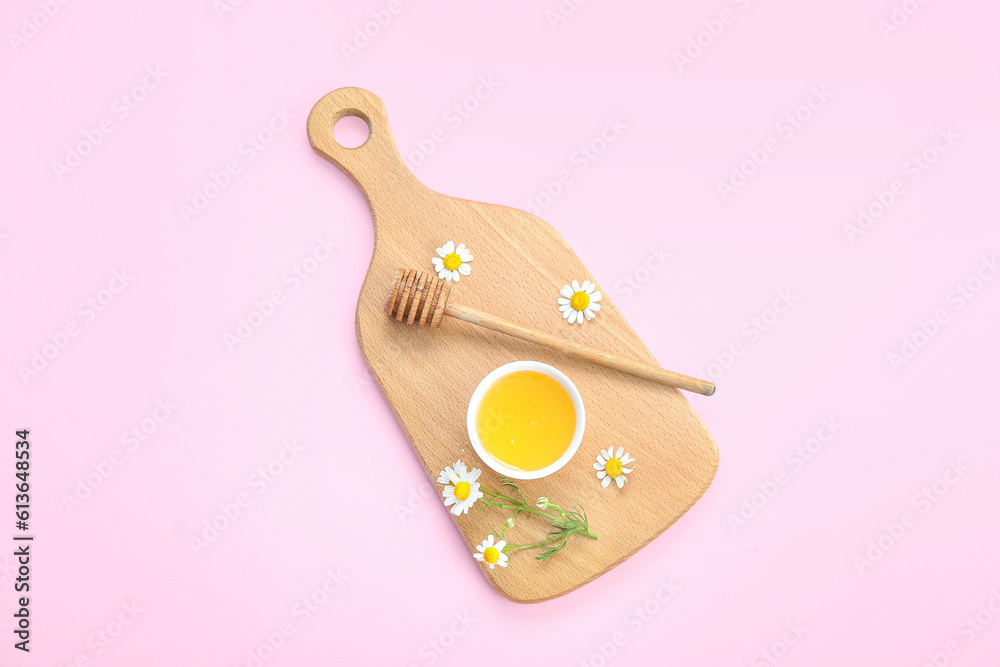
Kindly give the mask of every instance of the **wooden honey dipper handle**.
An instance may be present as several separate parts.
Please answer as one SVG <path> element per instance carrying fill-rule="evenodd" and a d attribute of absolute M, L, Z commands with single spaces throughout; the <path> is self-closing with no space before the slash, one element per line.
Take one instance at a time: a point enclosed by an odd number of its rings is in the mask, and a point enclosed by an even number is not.
<path fill-rule="evenodd" d="M 399 269 L 396 274 L 384 311 L 399 321 L 437 328 L 445 315 L 502 333 L 633 375 L 674 387 L 709 396 L 716 390 L 713 383 L 663 369 L 657 366 L 633 360 L 510 322 L 494 315 L 456 304 L 447 303 L 450 287 L 446 282 L 418 271 Z"/>

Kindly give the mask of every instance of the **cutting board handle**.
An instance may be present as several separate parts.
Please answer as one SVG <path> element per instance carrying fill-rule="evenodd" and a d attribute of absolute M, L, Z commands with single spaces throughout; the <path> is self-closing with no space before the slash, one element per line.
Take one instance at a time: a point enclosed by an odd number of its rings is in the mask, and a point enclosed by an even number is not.
<path fill-rule="evenodd" d="M 346 87 L 328 93 L 315 104 L 307 119 L 307 132 L 310 143 L 314 151 L 344 172 L 360 189 L 370 203 L 379 193 L 386 194 L 418 186 L 419 182 L 412 174 L 403 161 L 391 132 L 384 104 L 378 96 L 362 88 Z M 369 137 L 362 145 L 355 148 L 348 148 L 337 143 L 334 137 L 334 125 L 345 116 L 355 116 L 365 121 L 369 129 Z"/>

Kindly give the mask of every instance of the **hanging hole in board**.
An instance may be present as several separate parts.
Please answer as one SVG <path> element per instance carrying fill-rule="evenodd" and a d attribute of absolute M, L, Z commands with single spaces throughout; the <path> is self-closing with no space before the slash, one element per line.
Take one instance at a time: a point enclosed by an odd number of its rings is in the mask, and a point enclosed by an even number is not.
<path fill-rule="evenodd" d="M 371 131 L 369 119 L 358 111 L 351 110 L 346 112 L 334 122 L 333 135 L 337 144 L 348 149 L 354 149 L 363 146 L 370 137 Z"/>

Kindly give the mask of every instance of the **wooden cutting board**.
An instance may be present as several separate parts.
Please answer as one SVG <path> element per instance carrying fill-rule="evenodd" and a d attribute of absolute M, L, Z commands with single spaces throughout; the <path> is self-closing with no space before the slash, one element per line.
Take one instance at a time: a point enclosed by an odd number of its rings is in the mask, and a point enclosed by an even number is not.
<path fill-rule="evenodd" d="M 532 550 L 512 552 L 508 567 L 491 570 L 471 559 L 476 547 L 505 518 L 500 509 L 477 506 L 454 521 L 469 548 L 469 567 L 479 567 L 496 590 L 515 602 L 538 602 L 565 594 L 618 565 L 674 523 L 703 495 L 715 475 L 719 459 L 715 441 L 683 395 L 677 390 L 602 367 L 447 317 L 438 330 L 397 323 L 382 311 L 396 269 L 413 268 L 434 274 L 431 259 L 445 242 L 463 243 L 472 251 L 471 274 L 452 284 L 450 300 L 552 334 L 649 363 L 657 363 L 603 289 L 602 308 L 593 320 L 569 325 L 556 306 L 560 288 L 574 280 L 602 282 L 590 273 L 561 236 L 543 220 L 520 210 L 445 196 L 423 186 L 405 166 L 392 136 L 383 102 L 369 90 L 345 87 L 325 95 L 312 109 L 306 126 L 313 150 L 340 169 L 358 186 L 370 205 L 375 235 L 373 256 L 360 293 L 356 316 L 357 339 L 366 362 L 435 489 L 439 472 L 459 459 L 482 470 L 482 485 L 499 492 L 499 476 L 481 462 L 470 445 L 466 427 L 467 404 L 478 383 L 497 366 L 521 359 L 549 363 L 569 375 L 583 396 L 587 418 L 584 438 L 577 454 L 565 467 L 547 478 L 519 483 L 529 501 L 544 495 L 563 505 L 584 508 L 597 539 L 576 538 L 550 560 L 537 561 Z M 623 446 L 637 460 L 624 488 L 602 487 L 592 466 L 602 448 Z M 366 120 L 371 134 L 363 145 L 349 150 L 334 141 L 333 125 L 347 115 Z M 547 527 L 540 518 L 523 514 L 506 536 L 509 542 L 527 544 L 543 539 Z M 440 548 L 433 542 L 421 548 Z"/>

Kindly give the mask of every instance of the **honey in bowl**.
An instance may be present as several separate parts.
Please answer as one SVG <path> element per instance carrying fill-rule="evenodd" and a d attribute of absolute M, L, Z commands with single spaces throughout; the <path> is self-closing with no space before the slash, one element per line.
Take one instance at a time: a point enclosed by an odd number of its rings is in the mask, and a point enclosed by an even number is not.
<path fill-rule="evenodd" d="M 529 370 L 515 372 L 502 376 L 491 385 L 483 395 L 476 413 L 476 432 L 482 446 L 489 455 L 502 464 L 514 469 L 527 472 L 541 470 L 555 463 L 569 448 L 576 429 L 576 412 L 571 396 L 559 381 L 544 373 Z"/>

